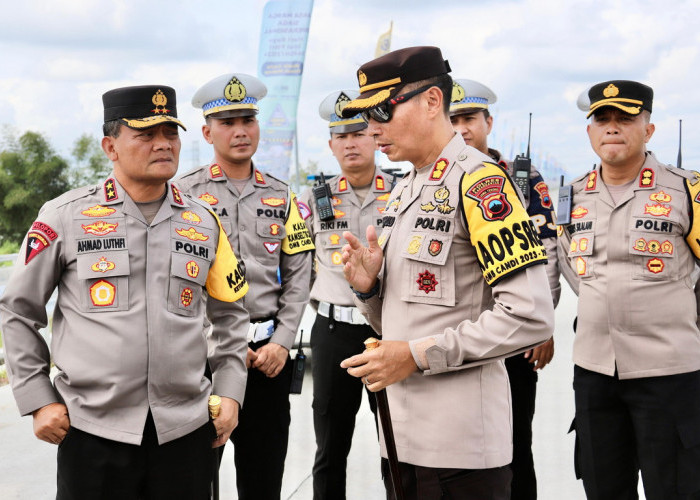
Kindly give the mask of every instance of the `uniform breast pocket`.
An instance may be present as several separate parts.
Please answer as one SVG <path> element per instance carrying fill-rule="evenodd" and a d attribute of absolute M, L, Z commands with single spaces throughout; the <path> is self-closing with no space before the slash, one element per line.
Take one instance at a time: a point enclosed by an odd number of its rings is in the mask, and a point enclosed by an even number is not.
<path fill-rule="evenodd" d="M 202 305 L 202 289 L 206 282 L 210 262 L 204 259 L 177 253 L 172 253 L 170 280 L 168 296 L 168 310 L 173 313 L 185 316 L 194 316 L 198 314 Z"/>
<path fill-rule="evenodd" d="M 316 251 L 317 257 L 327 265 L 342 265 L 342 255 L 341 250 L 346 242 L 342 238 L 342 231 L 324 231 L 317 234 L 316 239 L 317 244 Z"/>
<path fill-rule="evenodd" d="M 582 279 L 589 279 L 594 277 L 593 259 L 592 258 L 594 243 L 594 233 L 590 232 L 578 233 L 572 236 L 570 246 L 568 252 L 568 257 L 572 267 L 578 276 Z"/>
<path fill-rule="evenodd" d="M 401 254 L 404 269 L 403 280 L 406 286 L 402 287 L 402 301 L 449 306 L 455 306 L 455 272 L 453 259 L 450 255 L 450 248 L 452 244 L 452 239 L 450 235 L 437 235 L 424 232 L 412 232 L 403 244 L 404 248 Z"/>
<path fill-rule="evenodd" d="M 255 257 L 260 261 L 278 260 L 281 249 L 281 243 L 286 235 L 284 223 L 280 220 L 272 219 L 258 219 L 256 222 L 256 233 L 262 247 L 260 250 L 255 252 Z"/>
<path fill-rule="evenodd" d="M 676 246 L 678 242 L 678 237 L 670 234 L 656 233 L 650 233 L 639 231 L 630 231 L 630 260 L 633 267 L 632 279 L 652 281 L 670 281 L 679 279 L 680 270 L 678 260 L 675 255 Z"/>
<path fill-rule="evenodd" d="M 85 253 L 77 255 L 77 274 L 80 281 L 80 301 L 83 312 L 97 312 L 120 311 L 129 310 L 129 256 L 127 250 L 104 252 Z"/>

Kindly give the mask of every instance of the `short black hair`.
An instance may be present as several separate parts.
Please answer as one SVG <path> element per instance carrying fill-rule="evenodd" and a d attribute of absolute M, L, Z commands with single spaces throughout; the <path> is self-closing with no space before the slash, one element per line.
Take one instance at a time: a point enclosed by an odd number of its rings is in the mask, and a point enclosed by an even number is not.
<path fill-rule="evenodd" d="M 111 120 L 103 124 L 103 133 L 105 137 L 110 137 L 117 138 L 120 133 L 122 124 L 121 120 Z"/>
<path fill-rule="evenodd" d="M 453 83 L 452 77 L 447 73 L 436 76 L 416 82 L 405 85 L 404 91 L 413 90 L 425 86 L 435 86 L 439 88 L 443 95 L 443 110 L 445 115 L 449 115 L 449 110 L 450 106 Z"/>

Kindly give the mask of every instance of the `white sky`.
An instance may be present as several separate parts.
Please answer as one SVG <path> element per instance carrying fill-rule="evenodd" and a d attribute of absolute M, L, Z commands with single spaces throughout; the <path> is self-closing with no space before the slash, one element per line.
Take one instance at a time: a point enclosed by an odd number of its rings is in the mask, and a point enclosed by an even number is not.
<path fill-rule="evenodd" d="M 569 171 L 568 179 L 586 172 L 596 160 L 585 133 L 586 117 L 575 105 L 577 95 L 591 84 L 610 79 L 633 79 L 652 85 L 656 95 L 652 117 L 657 130 L 649 145 L 661 161 L 676 164 L 678 120 L 683 119 L 683 167 L 700 171 L 700 30 L 700 0 L 664 2 L 641 0 L 575 1 L 547 0 L 422 0 L 315 0 L 298 111 L 298 131 L 301 165 L 316 159 L 327 172 L 336 166 L 327 146 L 328 126 L 318 115 L 318 103 L 333 90 L 356 87 L 355 73 L 360 64 L 372 59 L 377 39 L 394 22 L 392 49 L 416 45 L 437 45 L 451 64 L 453 77 L 479 80 L 495 90 L 499 100 L 491 109 L 495 119 L 493 145 L 526 139 L 528 112 L 533 112 L 533 151 L 556 159 Z M 201 138 L 201 113 L 188 103 L 196 89 L 214 77 L 227 72 L 256 73 L 263 0 L 211 0 L 204 2 L 113 0 L 67 0 L 59 2 L 24 0 L 4 9 L 0 29 L 0 125 L 9 125 L 21 133 L 29 129 L 44 133 L 60 154 L 67 156 L 75 139 L 85 132 L 101 137 L 102 111 L 101 96 L 106 90 L 124 85 L 165 84 L 177 89 L 179 114 L 189 129 L 182 136 L 181 173 L 190 169 L 196 156 L 202 164 L 211 158 L 211 149 Z"/>

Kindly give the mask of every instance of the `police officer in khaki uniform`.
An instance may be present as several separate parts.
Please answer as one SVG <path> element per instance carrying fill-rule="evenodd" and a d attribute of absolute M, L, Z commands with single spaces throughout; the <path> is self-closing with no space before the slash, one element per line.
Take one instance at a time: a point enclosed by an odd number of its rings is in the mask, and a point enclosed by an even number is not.
<path fill-rule="evenodd" d="M 578 322 L 573 350 L 576 412 L 576 462 L 588 499 L 636 498 L 640 468 L 647 500 L 700 499 L 700 335 L 692 272 L 700 253 L 700 183 L 698 174 L 661 164 L 646 147 L 656 128 L 650 123 L 653 95 L 652 88 L 634 81 L 615 80 L 594 84 L 580 101 L 591 120 L 587 127 L 589 139 L 601 162 L 591 171 L 574 181 L 570 219 L 560 227 L 559 249 L 562 272 L 578 296 Z"/>
<path fill-rule="evenodd" d="M 545 268 L 547 253 L 508 176 L 492 159 L 466 144 L 449 122 L 449 104 L 452 87 L 449 65 L 437 47 L 411 47 L 393 52 L 362 65 L 357 73 L 361 95 L 344 108 L 343 116 L 363 111 L 369 122 L 368 132 L 391 161 L 410 161 L 414 168 L 392 191 L 384 216 L 379 239 L 373 227 L 367 228 L 367 248 L 352 233 L 343 233 L 349 243 L 343 249 L 344 273 L 357 295 L 357 304 L 383 338 L 379 347 L 342 361 L 351 375 L 361 378 L 373 392 L 386 387 L 404 489 L 412 499 L 467 498 L 507 499 L 510 495 L 511 421 L 509 384 L 502 358 L 531 348 L 551 338 L 554 315 Z"/>
<path fill-rule="evenodd" d="M 224 444 L 236 424 L 245 389 L 245 339 L 249 317 L 238 301 L 249 288 L 217 218 L 201 203 L 186 196 L 169 180 L 177 170 L 180 147 L 175 90 L 165 86 L 142 86 L 115 89 L 103 95 L 105 123 L 102 146 L 115 168 L 102 184 L 73 190 L 45 204 L 26 236 L 14 273 L 0 302 L 3 334 L 12 386 L 21 414 L 33 416 L 36 437 L 58 445 L 58 499 L 208 498 L 212 447 Z M 45 305 L 56 286 L 58 290 L 50 352 L 37 328 L 47 324 Z M 222 396 L 221 413 L 211 426 L 206 403 L 212 391 Z M 201 332 L 205 308 L 213 327 L 206 338 Z M 203 376 L 207 359 L 213 373 L 213 383 Z M 49 372 L 52 359 L 59 371 L 51 383 Z M 210 298 L 205 306 L 201 299 L 205 287 Z"/>
<path fill-rule="evenodd" d="M 312 241 L 299 211 L 295 196 L 285 183 L 255 168 L 251 159 L 258 146 L 260 131 L 257 119 L 258 101 L 267 93 L 264 84 L 252 76 L 238 73 L 222 75 L 207 83 L 194 94 L 192 105 L 203 110 L 206 122 L 202 128 L 203 136 L 214 148 L 214 161 L 183 176 L 180 181 L 183 190 L 208 203 L 219 216 L 232 246 L 244 262 L 246 277 L 252 288 L 243 303 L 251 318 L 247 364 L 249 369 L 245 408 L 241 412 L 240 424 L 233 437 L 239 499 L 279 499 L 286 454 L 290 419 L 289 393 L 292 374 L 292 363 L 289 355 L 309 294 Z"/>
<path fill-rule="evenodd" d="M 511 499 L 533 500 L 537 498 L 537 485 L 532 450 L 532 423 L 535 411 L 537 372 L 550 362 L 554 353 L 554 338 L 524 354 L 507 358 L 505 362 L 511 386 L 513 409 L 513 461 L 511 465 L 513 475 Z M 504 159 L 499 151 L 488 147 L 487 140 L 493 125 L 493 119 L 487 106 L 496 102 L 497 98 L 494 92 L 484 85 L 473 80 L 454 79 L 450 108 L 450 119 L 455 129 L 463 138 L 466 143 L 489 156 L 514 178 L 513 162 Z M 539 236 L 547 251 L 548 260 L 546 268 L 555 308 L 560 295 L 559 272 L 557 258 L 557 244 L 552 205 L 548 187 L 541 175 L 535 168 L 530 168 L 527 193 L 523 193 L 525 207 L 537 230 Z"/>
<path fill-rule="evenodd" d="M 344 90 L 330 93 L 318 107 L 321 117 L 329 122 L 330 137 L 329 146 L 341 169 L 341 174 L 329 179 L 334 217 L 328 220 L 321 220 L 316 200 L 309 188 L 301 197 L 300 206 L 313 237 L 316 249 L 311 303 L 317 310 L 317 316 L 312 330 L 311 341 L 314 357 L 312 365 L 314 388 L 313 413 L 317 448 L 313 472 L 314 500 L 345 499 L 347 456 L 351 447 L 356 415 L 362 400 L 363 384 L 339 366 L 342 360 L 362 350 L 364 340 L 375 334 L 354 304 L 352 291 L 344 277 L 341 251 L 344 244 L 343 231 L 362 234 L 367 226 L 372 225 L 378 230 L 382 225 L 383 212 L 395 179 L 375 166 L 374 155 L 376 148 L 374 140 L 367 132 L 367 123 L 359 114 L 348 118 L 342 118 L 341 113 L 344 106 L 359 95 L 357 91 Z M 368 399 L 372 410 L 376 415 L 376 399 L 372 396 Z"/>

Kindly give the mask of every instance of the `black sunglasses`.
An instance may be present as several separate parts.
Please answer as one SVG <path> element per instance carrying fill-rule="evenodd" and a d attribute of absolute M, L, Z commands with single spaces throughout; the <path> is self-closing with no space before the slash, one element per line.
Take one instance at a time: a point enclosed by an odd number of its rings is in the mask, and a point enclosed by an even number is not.
<path fill-rule="evenodd" d="M 393 107 L 398 104 L 403 103 L 407 101 L 414 96 L 424 92 L 435 85 L 428 85 L 395 97 L 385 102 L 378 106 L 363 112 L 361 114 L 365 121 L 369 122 L 370 117 L 371 118 L 378 122 L 383 123 L 389 122 L 391 120 Z"/>

